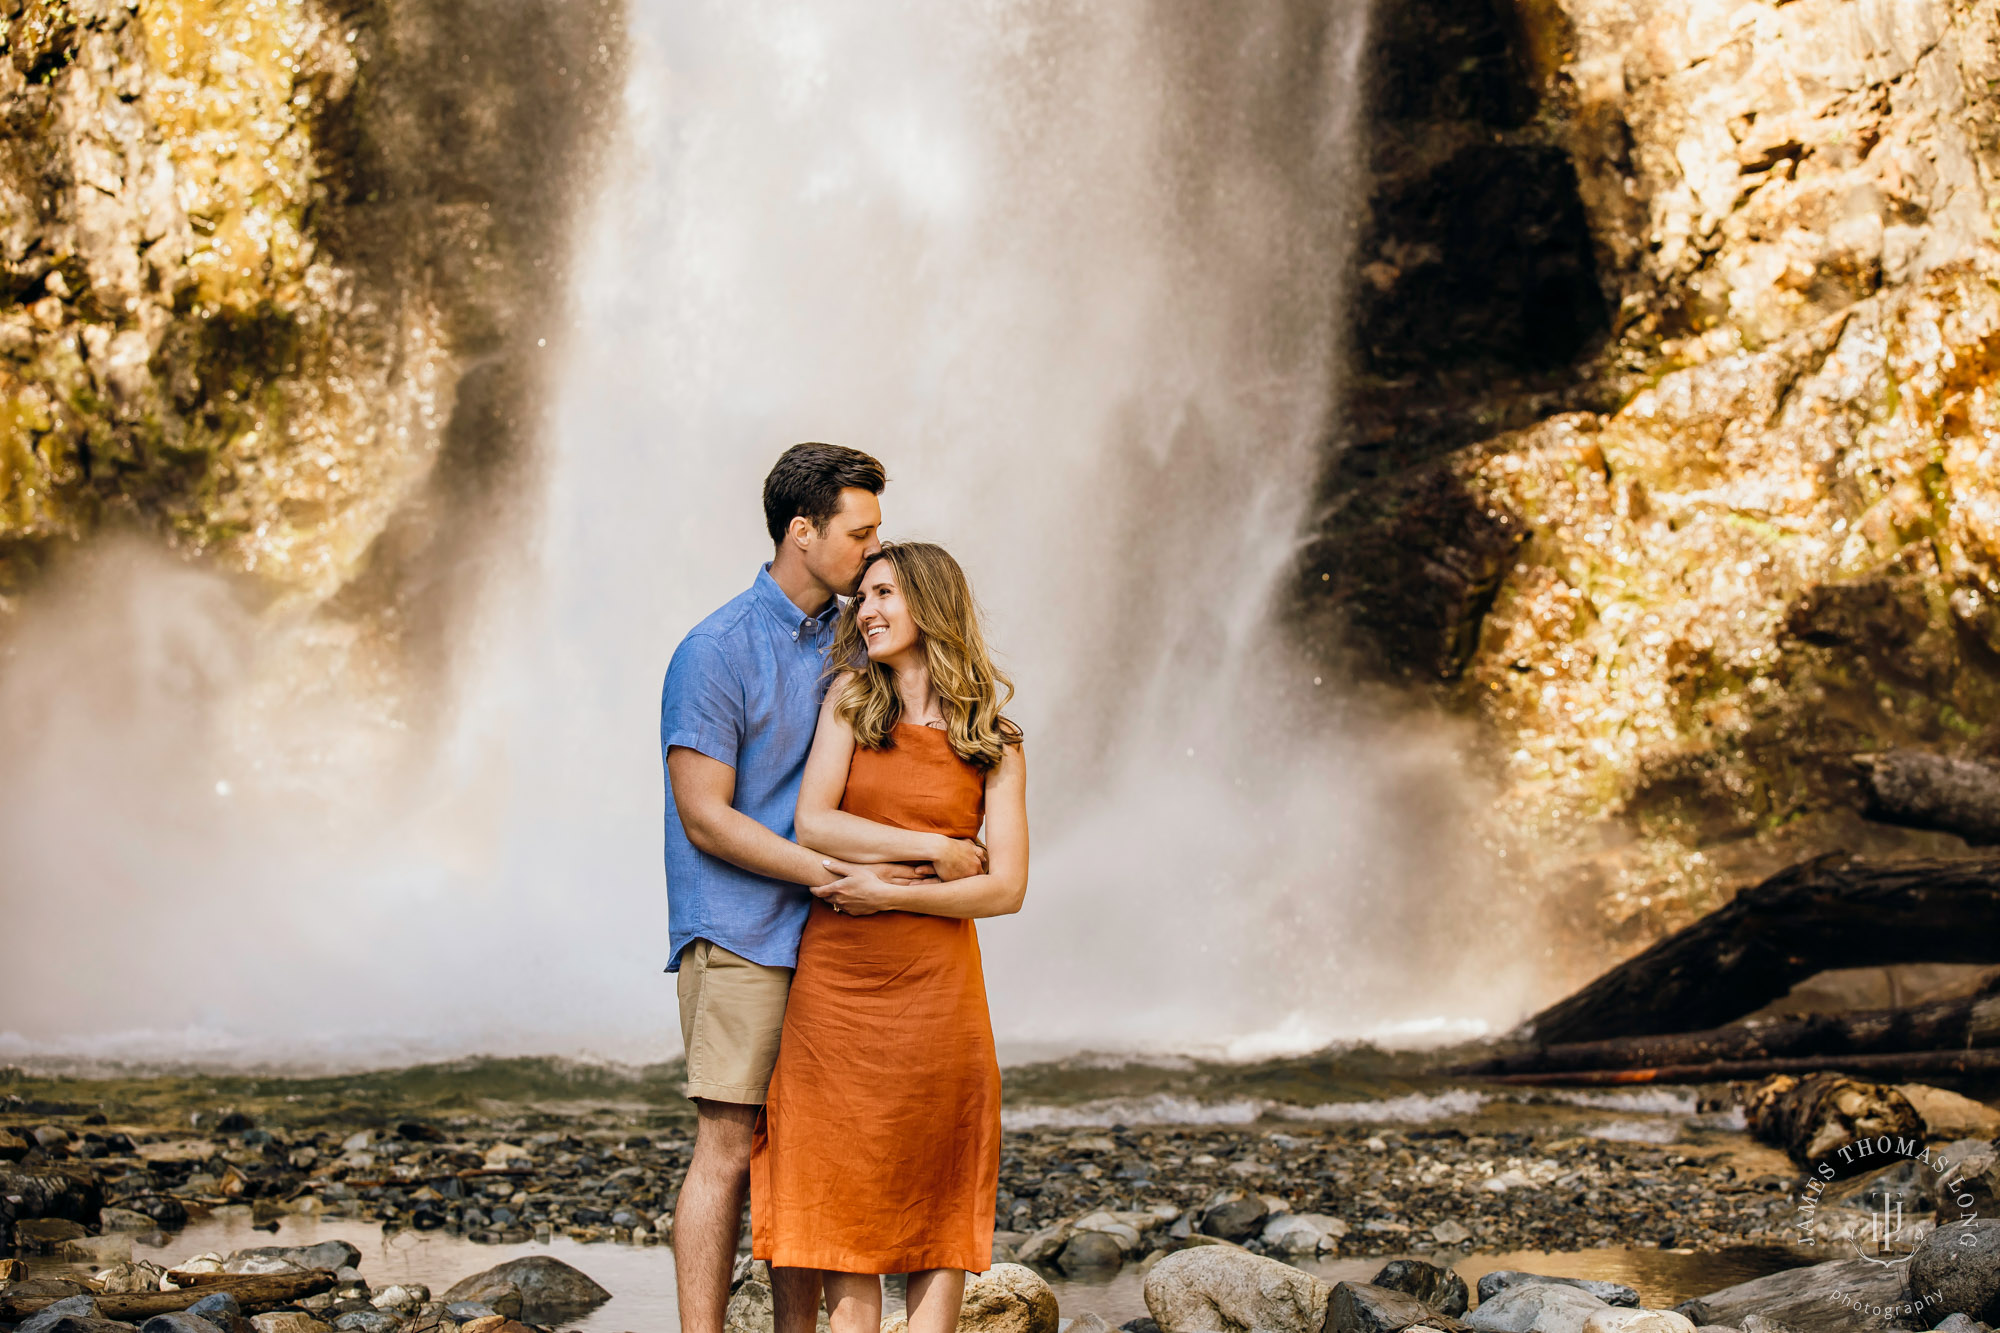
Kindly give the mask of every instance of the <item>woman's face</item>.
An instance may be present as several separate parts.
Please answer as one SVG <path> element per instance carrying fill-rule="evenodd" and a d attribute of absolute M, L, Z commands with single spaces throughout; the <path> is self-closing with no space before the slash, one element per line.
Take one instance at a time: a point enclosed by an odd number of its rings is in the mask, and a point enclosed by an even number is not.
<path fill-rule="evenodd" d="M 873 661 L 892 663 L 916 647 L 919 635 L 908 606 L 897 583 L 895 566 L 885 559 L 872 562 L 863 573 L 857 619 L 867 655 Z"/>

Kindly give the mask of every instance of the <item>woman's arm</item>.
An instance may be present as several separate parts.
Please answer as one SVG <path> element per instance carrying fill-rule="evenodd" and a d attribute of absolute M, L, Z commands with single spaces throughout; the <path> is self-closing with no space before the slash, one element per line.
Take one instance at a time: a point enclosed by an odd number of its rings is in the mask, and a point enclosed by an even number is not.
<path fill-rule="evenodd" d="M 841 861 L 874 864 L 890 862 L 931 863 L 941 878 L 978 874 L 982 868 L 977 844 L 936 834 L 902 829 L 839 810 L 856 744 L 851 727 L 837 712 L 838 683 L 823 704 L 801 784 L 795 819 L 797 842 Z"/>
<path fill-rule="evenodd" d="M 1025 799 L 1025 760 L 1022 745 L 1009 746 L 1001 763 L 988 775 L 986 786 L 986 843 L 990 868 L 988 872 L 951 881 L 890 885 L 850 876 L 810 890 L 844 913 L 861 916 L 891 909 L 967 920 L 1011 914 L 1021 908 L 1027 887 L 1029 843 Z"/>

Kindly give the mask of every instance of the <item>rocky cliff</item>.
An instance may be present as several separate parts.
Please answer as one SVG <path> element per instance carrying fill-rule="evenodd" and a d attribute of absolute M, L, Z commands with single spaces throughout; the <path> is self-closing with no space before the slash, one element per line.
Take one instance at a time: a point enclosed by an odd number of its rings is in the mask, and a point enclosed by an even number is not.
<path fill-rule="evenodd" d="M 1645 940 L 1792 858 L 1834 848 L 1949 851 L 1955 840 L 1888 829 L 1860 817 L 1851 755 L 1904 744 L 1957 753 L 2000 747 L 2000 249 L 2000 16 L 1992 6 L 1946 0 L 1696 0 L 1687 7 L 1590 0 L 1425 0 L 1380 25 L 1373 211 L 1360 258 L 1356 336 L 1360 380 L 1296 594 L 1300 624 L 1322 653 L 1479 720 L 1513 864 L 1580 928 Z"/>
<path fill-rule="evenodd" d="M 465 557 L 491 533 L 490 510 L 527 458 L 543 346 L 557 329 L 569 228 L 619 76 L 621 13 L 609 0 L 0 0 L 0 518 L 0 610 L 84 536 L 107 527 L 133 527 L 244 578 L 247 596 L 319 607 L 385 645 L 438 630 Z"/>

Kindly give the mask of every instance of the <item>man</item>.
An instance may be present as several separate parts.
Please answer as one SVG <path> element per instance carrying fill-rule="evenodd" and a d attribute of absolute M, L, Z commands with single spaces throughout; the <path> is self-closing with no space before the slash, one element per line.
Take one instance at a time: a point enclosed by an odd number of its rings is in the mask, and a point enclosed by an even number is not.
<path fill-rule="evenodd" d="M 667 779 L 665 856 L 673 956 L 687 1064 L 687 1093 L 699 1110 L 695 1148 L 675 1212 L 673 1231 L 681 1326 L 688 1333 L 721 1333 L 748 1179 L 752 1132 L 773 1068 L 798 944 L 812 897 L 804 886 L 831 884 L 845 874 L 877 879 L 882 872 L 826 860 L 793 841 L 796 800 L 825 685 L 825 660 L 840 596 L 852 595 L 878 542 L 884 468 L 864 452 L 808 442 L 786 450 L 765 480 L 763 499 L 774 555 L 749 588 L 692 629 L 674 652 L 662 692 L 661 741 Z M 778 1328 L 811 1329 L 819 1297 L 817 1273 L 787 1268 L 773 1274 Z"/>

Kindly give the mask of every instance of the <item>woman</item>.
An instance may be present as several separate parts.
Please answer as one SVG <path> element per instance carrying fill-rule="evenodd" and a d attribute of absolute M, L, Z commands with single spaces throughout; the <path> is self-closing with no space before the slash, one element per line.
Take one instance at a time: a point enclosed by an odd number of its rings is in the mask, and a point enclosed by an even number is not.
<path fill-rule="evenodd" d="M 828 689 L 796 810 L 798 841 L 849 862 L 928 862 L 937 877 L 896 887 L 846 879 L 820 889 L 805 928 L 778 1055 L 752 1165 L 753 1253 L 778 1268 L 820 1269 L 834 1333 L 878 1333 L 882 1273 L 908 1273 L 909 1333 L 950 1333 L 957 1325 L 966 1273 L 990 1267 L 1000 1140 L 1000 1082 L 973 919 L 1017 912 L 1025 896 L 1028 855 L 1024 761 L 1019 730 L 1001 714 L 1013 688 L 989 658 L 964 572 L 941 547 L 924 543 L 885 544 L 839 624 L 831 661 L 847 665 Z"/>

